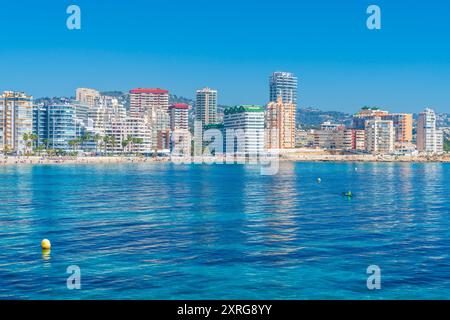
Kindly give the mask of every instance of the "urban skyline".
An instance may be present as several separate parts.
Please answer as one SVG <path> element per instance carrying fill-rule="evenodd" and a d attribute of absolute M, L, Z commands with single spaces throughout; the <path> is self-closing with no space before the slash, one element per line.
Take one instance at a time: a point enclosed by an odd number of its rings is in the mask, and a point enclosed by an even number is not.
<path fill-rule="evenodd" d="M 303 147 L 387 155 L 443 154 L 447 148 L 445 138 L 448 134 L 448 128 L 443 129 L 437 128 L 437 118 L 434 110 L 427 108 L 420 114 L 415 135 L 413 135 L 414 120 L 412 113 L 393 113 L 373 107 L 364 107 L 354 115 L 351 126 L 324 122 L 320 129 L 304 130 L 296 121 L 297 79 L 294 73 L 276 71 L 268 78 L 270 102 L 264 106 L 245 104 L 226 108 L 223 113 L 218 111 L 218 90 L 206 87 L 196 90 L 196 100 L 193 106 L 169 102 L 169 90 L 158 88 L 137 88 L 129 90 L 130 102 L 128 110 L 116 98 L 104 95 L 92 88 L 76 88 L 75 100 L 70 100 L 63 103 L 33 103 L 33 97 L 19 92 L 5 91 L 0 100 L 0 146 L 4 153 L 28 154 L 36 150 L 52 150 L 66 153 L 83 151 L 97 154 L 100 146 L 104 154 L 135 153 L 147 155 L 154 154 L 191 155 L 191 143 L 194 143 L 194 155 L 204 154 L 207 149 L 215 155 L 232 152 L 242 155 L 260 154 L 272 150 L 293 150 Z M 221 137 L 218 142 L 208 129 L 219 130 Z M 193 116 L 189 117 L 189 109 L 193 110 Z M 228 130 L 234 132 L 230 137 Z"/>

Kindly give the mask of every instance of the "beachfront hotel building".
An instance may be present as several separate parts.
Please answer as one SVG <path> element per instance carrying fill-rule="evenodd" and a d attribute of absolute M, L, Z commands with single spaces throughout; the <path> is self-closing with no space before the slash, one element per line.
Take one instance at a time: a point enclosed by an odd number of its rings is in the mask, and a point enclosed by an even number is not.
<path fill-rule="evenodd" d="M 191 145 L 191 135 L 189 131 L 189 105 L 182 103 L 177 103 L 169 106 L 170 124 L 171 135 L 170 138 L 170 148 L 172 155 L 190 155 Z"/>
<path fill-rule="evenodd" d="M 26 134 L 31 134 L 33 129 L 33 106 L 32 97 L 20 92 L 6 91 L 0 96 L 0 151 L 5 152 L 10 152 L 20 154 L 24 154 L 30 149 L 27 145 L 27 141 L 25 141 L 24 136 Z"/>
<path fill-rule="evenodd" d="M 143 117 L 150 128 L 152 132 L 152 144 L 155 149 L 160 150 L 169 148 L 169 135 L 170 131 L 169 128 L 170 124 L 169 113 L 169 91 L 164 89 L 156 88 L 145 89 L 143 88 L 138 88 L 130 91 L 130 115 L 133 117 Z"/>
<path fill-rule="evenodd" d="M 436 123 L 436 115 L 434 110 L 428 108 L 419 114 L 417 125 L 417 133 L 416 140 L 418 151 L 422 153 L 433 154 L 443 154 L 443 149 L 444 141 L 443 132 L 437 128 Z"/>
<path fill-rule="evenodd" d="M 365 130 L 366 122 L 369 120 L 381 119 L 380 120 L 392 121 L 393 123 L 395 135 L 395 143 L 397 148 L 402 148 L 407 145 L 412 144 L 413 138 L 413 118 L 412 114 L 398 113 L 391 114 L 387 111 L 376 108 L 363 107 L 357 114 L 353 116 L 353 124 L 352 128 L 356 130 Z"/>
<path fill-rule="evenodd" d="M 33 126 L 33 132 L 38 136 L 37 145 L 41 145 L 48 149 L 52 149 L 66 152 L 75 151 L 74 146 L 70 146 L 70 142 L 81 136 L 82 132 L 82 127 L 81 123 L 78 123 L 76 117 L 76 107 L 72 104 L 59 104 L 57 105 L 39 105 L 34 107 Z"/>
<path fill-rule="evenodd" d="M 296 105 L 292 103 L 283 103 L 281 95 L 276 102 L 271 102 L 267 105 L 266 112 L 266 145 L 267 149 L 291 149 L 295 148 L 296 128 L 295 113 L 296 115 Z"/>
<path fill-rule="evenodd" d="M 195 120 L 201 122 L 203 126 L 217 123 L 217 117 L 218 95 L 217 91 L 209 88 L 205 88 L 197 91 L 196 90 L 195 111 Z"/>
<path fill-rule="evenodd" d="M 170 129 L 173 130 L 180 129 L 184 129 L 188 130 L 189 128 L 189 120 L 188 116 L 189 110 L 189 105 L 182 103 L 177 103 L 175 104 L 174 104 L 169 107 L 170 123 Z"/>
<path fill-rule="evenodd" d="M 107 96 L 101 96 L 96 102 L 95 107 L 90 109 L 88 115 L 88 119 L 92 122 L 93 132 L 102 136 L 106 135 L 107 126 L 111 123 L 126 119 L 127 115 L 126 110 L 122 104 L 120 104 L 116 98 Z"/>
<path fill-rule="evenodd" d="M 292 104 L 297 105 L 297 100 L 298 80 L 296 76 L 292 73 L 288 72 L 274 72 L 270 77 L 269 82 L 270 100 L 268 101 L 278 103 L 280 97 L 284 104 Z"/>
<path fill-rule="evenodd" d="M 393 122 L 394 121 L 388 120 L 375 119 L 366 121 L 365 127 L 366 137 L 366 151 L 373 154 L 392 154 L 395 149 L 395 132 Z"/>
<path fill-rule="evenodd" d="M 250 105 L 243 105 L 241 106 L 231 107 L 224 110 L 224 129 L 226 133 L 225 143 L 227 155 L 248 156 L 254 156 L 261 155 L 265 149 L 264 121 L 265 122 L 264 108 L 260 106 Z"/>
<path fill-rule="evenodd" d="M 95 106 L 96 100 L 100 97 L 100 93 L 97 90 L 88 88 L 80 88 L 76 89 L 76 100 L 82 104 L 86 104 L 89 108 L 93 108 Z"/>
<path fill-rule="evenodd" d="M 306 137 L 303 139 L 311 141 L 306 145 L 317 148 L 326 149 L 365 151 L 366 149 L 366 139 L 365 130 L 357 130 L 346 127 L 342 125 L 336 125 L 328 123 L 323 123 L 320 130 L 312 130 L 305 133 Z"/>
<path fill-rule="evenodd" d="M 114 119 L 106 126 L 106 130 L 105 132 L 106 136 L 112 137 L 108 143 L 103 143 L 107 153 L 117 154 L 125 152 L 126 153 L 149 155 L 152 151 L 152 132 L 145 120 L 141 117 L 128 117 L 125 119 Z"/>

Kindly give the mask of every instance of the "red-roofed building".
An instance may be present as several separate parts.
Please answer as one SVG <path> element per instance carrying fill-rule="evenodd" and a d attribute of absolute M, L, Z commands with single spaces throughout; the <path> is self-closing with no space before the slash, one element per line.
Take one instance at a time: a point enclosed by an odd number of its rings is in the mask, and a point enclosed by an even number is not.
<path fill-rule="evenodd" d="M 160 149 L 164 149 L 168 148 L 167 144 L 167 140 L 170 123 L 168 108 L 169 106 L 169 91 L 164 89 L 156 88 L 137 88 L 130 91 L 130 115 L 134 117 L 143 117 L 152 130 L 152 137 L 153 149 L 156 145 Z"/>
<path fill-rule="evenodd" d="M 177 103 L 170 106 L 169 108 L 170 120 L 170 124 L 171 130 L 180 129 L 188 129 L 188 115 L 189 105 L 181 103 Z"/>

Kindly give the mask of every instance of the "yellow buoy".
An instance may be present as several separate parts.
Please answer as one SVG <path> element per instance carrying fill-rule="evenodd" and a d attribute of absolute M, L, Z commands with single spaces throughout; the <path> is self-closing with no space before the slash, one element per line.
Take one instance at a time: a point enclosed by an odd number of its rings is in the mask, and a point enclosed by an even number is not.
<path fill-rule="evenodd" d="M 41 243 L 42 249 L 47 250 L 49 250 L 51 248 L 51 244 L 49 240 L 47 239 L 43 239 Z"/>

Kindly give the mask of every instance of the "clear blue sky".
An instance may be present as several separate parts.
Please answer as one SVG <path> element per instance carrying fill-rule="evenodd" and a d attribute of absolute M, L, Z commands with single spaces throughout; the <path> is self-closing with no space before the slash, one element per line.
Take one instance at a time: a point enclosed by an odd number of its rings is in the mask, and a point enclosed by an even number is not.
<path fill-rule="evenodd" d="M 37 97 L 44 96 L 73 95 L 76 87 L 92 87 L 101 90 L 128 90 L 134 87 L 163 87 L 178 95 L 193 97 L 196 88 L 209 86 L 219 90 L 219 102 L 225 104 L 266 104 L 268 97 L 268 77 L 272 71 L 292 71 L 299 77 L 299 104 L 328 110 L 355 111 L 361 106 L 372 105 L 384 107 L 392 111 L 416 112 L 430 106 L 441 112 L 450 111 L 450 3 L 444 0 L 411 1 L 401 0 L 342 0 L 272 0 L 126 0 L 72 0 L 36 1 L 2 0 L 0 26 L 0 91 L 9 89 L 25 91 Z M 80 5 L 82 12 L 82 31 L 69 31 L 66 27 L 66 7 L 71 4 Z M 378 4 L 382 10 L 382 31 L 371 31 L 366 28 L 366 8 L 371 4 Z"/>

